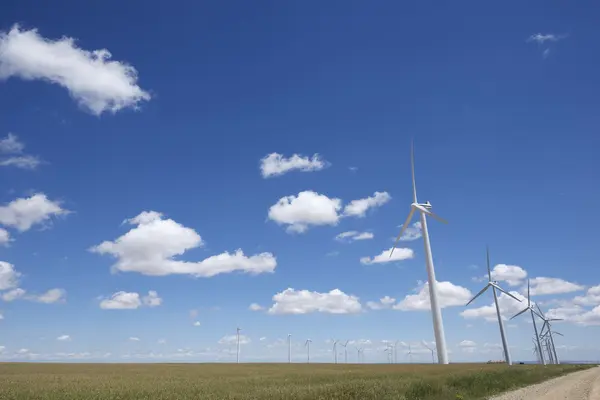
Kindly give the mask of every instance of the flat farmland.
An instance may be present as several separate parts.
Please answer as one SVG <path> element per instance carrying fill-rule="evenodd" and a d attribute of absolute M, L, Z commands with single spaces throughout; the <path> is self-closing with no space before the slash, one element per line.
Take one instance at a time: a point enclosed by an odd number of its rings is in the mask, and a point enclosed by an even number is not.
<path fill-rule="evenodd" d="M 482 364 L 452 364 L 447 366 L 426 364 L 243 364 L 62 364 L 37 363 L 0 363 L 0 399 L 5 400 L 61 400 L 76 399 L 95 400 L 114 399 L 125 400 L 134 399 L 173 400 L 196 399 L 210 400 L 285 399 L 327 400 L 334 399 L 380 400 L 387 399 L 429 399 L 436 400 L 479 399 L 589 367 L 584 365 L 516 365 L 510 368 L 504 365 Z"/>

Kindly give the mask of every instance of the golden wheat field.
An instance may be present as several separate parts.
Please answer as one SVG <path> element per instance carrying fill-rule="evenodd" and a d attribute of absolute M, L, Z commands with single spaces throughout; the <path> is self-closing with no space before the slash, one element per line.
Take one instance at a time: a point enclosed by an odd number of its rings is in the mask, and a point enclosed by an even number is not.
<path fill-rule="evenodd" d="M 504 365 L 472 364 L 435 365 L 399 364 L 394 365 L 342 364 L 115 364 L 62 364 L 4 363 L 0 366 L 0 400 L 61 400 L 78 399 L 93 400 L 116 399 L 122 400 L 139 399 L 174 400 L 197 399 L 209 400 L 218 399 L 304 399 L 308 400 L 351 399 L 363 400 L 404 399 L 482 399 L 492 394 L 523 386 L 587 367 L 576 365 L 554 365 L 543 367 L 535 365 L 516 365 L 509 368 Z"/>

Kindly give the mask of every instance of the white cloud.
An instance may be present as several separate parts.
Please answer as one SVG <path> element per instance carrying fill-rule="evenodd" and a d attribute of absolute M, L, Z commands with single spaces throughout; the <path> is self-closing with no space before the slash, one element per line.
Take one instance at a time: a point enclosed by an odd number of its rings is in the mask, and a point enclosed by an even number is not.
<path fill-rule="evenodd" d="M 318 226 L 321 225 L 336 225 L 341 217 L 338 214 L 341 208 L 342 200 L 335 198 L 331 198 L 312 191 L 304 191 L 295 196 L 293 195 L 280 198 L 277 203 L 270 207 L 268 214 L 268 218 L 281 225 L 288 225 L 287 231 L 301 233 L 306 231 L 310 225 Z"/>
<path fill-rule="evenodd" d="M 527 272 L 522 268 L 518 266 L 512 265 L 501 264 L 497 264 L 491 271 L 493 279 L 497 281 L 503 281 L 507 282 L 511 286 L 517 286 L 522 284 L 524 279 L 527 277 Z"/>
<path fill-rule="evenodd" d="M 156 291 L 149 291 L 147 296 L 141 298 L 139 294 L 135 292 L 130 292 L 120 291 L 115 293 L 108 299 L 103 299 L 100 303 L 100 308 L 105 309 L 136 309 L 143 306 L 152 307 L 158 306 L 162 304 L 162 300 L 158 295 Z"/>
<path fill-rule="evenodd" d="M 249 310 L 254 311 L 260 311 L 264 310 L 264 307 L 256 303 L 253 303 L 249 305 Z"/>
<path fill-rule="evenodd" d="M 422 237 L 422 232 L 421 230 L 422 226 L 420 221 L 418 221 L 407 227 L 400 238 L 400 241 L 411 241 L 416 240 Z M 396 240 L 395 236 L 394 238 L 393 236 L 392 240 Z M 402 227 L 401 225 L 400 228 Z"/>
<path fill-rule="evenodd" d="M 362 308 L 358 298 L 352 295 L 348 295 L 338 289 L 334 289 L 327 293 L 312 292 L 307 290 L 297 290 L 289 288 L 273 296 L 274 305 L 267 312 L 271 314 L 306 314 L 316 312 L 334 314 L 347 314 L 360 312 Z"/>
<path fill-rule="evenodd" d="M 197 327 L 201 326 L 201 323 L 199 321 L 195 321 L 193 324 L 193 326 Z"/>
<path fill-rule="evenodd" d="M 475 347 L 476 345 L 477 344 L 473 341 L 469 340 L 464 340 L 460 342 L 458 346 L 461 347 Z"/>
<path fill-rule="evenodd" d="M 498 302 L 501 315 L 504 320 L 511 317 L 526 307 L 527 303 L 526 298 L 516 291 L 510 291 L 510 293 L 522 302 L 519 302 L 508 296 L 500 292 L 498 296 Z M 489 322 L 493 322 L 497 321 L 497 317 L 495 305 L 493 302 L 488 305 L 476 308 L 470 308 L 461 312 L 460 315 L 467 319 L 471 319 L 482 318 Z M 490 298 L 493 294 L 489 294 Z M 486 292 L 487 295 L 490 292 Z"/>
<path fill-rule="evenodd" d="M 374 238 L 374 234 L 370 232 L 346 231 L 348 232 L 343 232 L 339 234 L 335 237 L 335 239 L 342 242 L 346 241 L 348 242 L 352 241 L 365 240 L 373 239 Z"/>
<path fill-rule="evenodd" d="M 11 241 L 10 235 L 8 231 L 2 228 L 0 228 L 0 246 L 5 245 L 3 246 L 7 246 Z"/>
<path fill-rule="evenodd" d="M 471 292 L 467 289 L 447 281 L 437 282 L 437 289 L 438 301 L 440 308 L 444 308 L 454 306 L 461 306 L 467 303 L 472 296 Z M 421 311 L 430 310 L 429 286 L 428 282 L 414 290 L 418 293 L 411 295 L 407 295 L 403 300 L 392 308 L 404 311 Z"/>
<path fill-rule="evenodd" d="M 92 247 L 90 251 L 102 254 L 109 254 L 117 258 L 117 262 L 111 267 L 113 271 L 136 272 L 146 275 L 162 276 L 172 274 L 187 274 L 199 277 L 210 277 L 220 274 L 238 271 L 252 274 L 269 273 L 274 272 L 276 265 L 276 258 L 270 253 L 262 253 L 247 257 L 240 248 L 234 253 L 225 252 L 198 262 L 180 261 L 173 258 L 183 255 L 187 250 L 197 248 L 203 245 L 203 240 L 193 229 L 185 227 L 171 219 L 163 219 L 162 214 L 154 211 L 144 212 L 124 222 L 137 226 L 113 241 L 105 241 L 99 245 Z"/>
<path fill-rule="evenodd" d="M 14 267 L 14 265 L 7 262 L 0 261 L 0 290 L 6 290 L 14 288 L 19 284 L 19 279 L 21 275 Z"/>
<path fill-rule="evenodd" d="M 0 206 L 0 224 L 11 227 L 13 227 L 22 232 L 29 230 L 32 226 L 49 221 L 52 216 L 68 215 L 69 211 L 61 208 L 60 203 L 48 200 L 45 194 L 39 193 L 27 198 L 19 198 L 10 202 L 5 206 Z"/>
<path fill-rule="evenodd" d="M 150 307 L 156 307 L 161 305 L 163 300 L 158 295 L 156 291 L 150 291 L 149 290 L 148 295 L 143 297 L 142 300 L 144 305 Z"/>
<path fill-rule="evenodd" d="M 140 341 L 140 338 L 136 337 L 129 337 L 129 340 L 132 341 Z"/>
<path fill-rule="evenodd" d="M 264 341 L 268 338 L 266 337 L 261 337 L 260 336 L 259 341 Z"/>
<path fill-rule="evenodd" d="M 8 33 L 0 32 L 0 80 L 13 77 L 25 80 L 40 80 L 55 84 L 67 89 L 71 97 L 82 107 L 95 115 L 100 115 L 104 112 L 116 112 L 125 108 L 135 108 L 144 100 L 150 100 L 151 96 L 137 85 L 137 70 L 127 63 L 111 60 L 111 53 L 105 49 L 89 51 L 77 47 L 73 38 L 66 37 L 56 40 L 44 38 L 34 29 L 22 31 L 18 25 L 14 25 Z"/>
<path fill-rule="evenodd" d="M 373 257 L 362 257 L 359 261 L 363 264 L 370 265 L 368 264 L 386 263 L 396 261 L 401 261 L 414 258 L 414 251 L 409 248 L 396 248 L 390 259 L 390 253 L 392 252 L 392 248 L 384 251 L 378 255 Z"/>
<path fill-rule="evenodd" d="M 530 280 L 531 287 L 530 290 L 532 295 L 538 295 L 561 294 L 584 290 L 584 286 L 575 283 L 569 282 L 559 278 L 537 277 Z M 522 290 L 527 290 L 526 285 Z"/>
<path fill-rule="evenodd" d="M 66 293 L 64 289 L 54 288 L 56 289 L 51 289 L 41 295 L 37 295 L 29 296 L 29 299 L 38 302 L 49 304 L 63 302 L 67 301 L 65 299 Z"/>
<path fill-rule="evenodd" d="M 590 310 L 585 309 L 578 305 L 568 305 L 570 306 L 560 307 L 548 310 L 546 316 L 550 318 L 558 318 L 583 326 L 600 326 L 600 305 L 597 306 Z"/>
<path fill-rule="evenodd" d="M 22 142 L 20 142 L 17 136 L 11 133 L 8 133 L 7 137 L 0 140 L 0 154 L 9 155 L 8 157 L 0 158 L 0 166 L 13 166 L 24 169 L 35 169 L 41 162 L 39 158 L 31 155 L 23 154 L 25 146 Z"/>
<path fill-rule="evenodd" d="M 351 216 L 364 217 L 368 209 L 377 207 L 381 206 L 385 204 L 391 200 L 391 196 L 386 192 L 375 192 L 373 196 L 361 199 L 353 200 L 347 205 L 345 206 L 344 211 L 344 216 Z"/>
<path fill-rule="evenodd" d="M 368 301 L 366 304 L 367 307 L 373 310 L 390 309 L 396 301 L 396 299 L 389 296 L 384 296 L 384 297 L 375 302 L 376 301 Z"/>
<path fill-rule="evenodd" d="M 535 42 L 539 44 L 543 44 L 548 41 L 551 42 L 555 42 L 559 40 L 563 39 L 567 37 L 567 35 L 548 34 L 536 33 L 537 34 L 532 34 L 527 40 L 527 42 Z"/>
<path fill-rule="evenodd" d="M 71 339 L 72 338 L 68 335 L 62 335 L 56 338 L 58 339 L 55 340 L 62 341 L 70 341 Z"/>
<path fill-rule="evenodd" d="M 587 306 L 591 306 L 600 305 L 600 284 L 589 288 L 584 296 L 577 296 L 573 299 L 573 303 L 579 305 Z"/>
<path fill-rule="evenodd" d="M 166 339 L 160 339 L 156 342 L 159 344 L 165 344 L 167 343 Z"/>
<path fill-rule="evenodd" d="M 4 138 L 0 139 L 0 153 L 5 154 L 18 154 L 24 152 L 25 145 L 19 141 L 18 136 L 11 133 L 7 133 L 9 134 Z"/>
<path fill-rule="evenodd" d="M 218 344 L 227 345 L 232 345 L 237 344 L 237 335 L 229 335 L 222 337 L 218 342 Z M 243 345 L 248 344 L 251 342 L 250 338 L 240 333 L 239 337 L 239 341 L 240 345 Z"/>
<path fill-rule="evenodd" d="M 26 292 L 24 289 L 20 288 L 16 288 L 2 294 L 2 300 L 9 302 L 22 298 L 25 296 Z"/>
<path fill-rule="evenodd" d="M 315 154 L 311 157 L 294 154 L 288 158 L 278 153 L 271 153 L 264 157 L 261 161 L 260 167 L 263 178 L 267 178 L 281 175 L 294 170 L 305 172 L 318 171 L 323 169 L 329 164 L 318 155 L 320 154 Z"/>

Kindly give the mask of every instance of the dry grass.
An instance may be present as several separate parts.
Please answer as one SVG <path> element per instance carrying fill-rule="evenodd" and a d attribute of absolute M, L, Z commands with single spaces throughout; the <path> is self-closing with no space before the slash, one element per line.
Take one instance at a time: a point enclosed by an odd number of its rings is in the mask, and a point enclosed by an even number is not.
<path fill-rule="evenodd" d="M 174 400 L 197 399 L 209 400 L 286 399 L 324 400 L 335 399 L 379 400 L 390 399 L 426 399 L 430 400 L 463 399 L 482 399 L 492 394 L 516 388 L 587 367 L 572 365 L 553 366 L 517 365 L 510 368 L 503 365 L 469 364 L 441 365 L 412 365 L 251 364 L 48 364 L 6 363 L 0 365 L 0 400 L 65 400 L 74 399 L 97 400 L 112 399 L 127 400 L 131 399 Z"/>

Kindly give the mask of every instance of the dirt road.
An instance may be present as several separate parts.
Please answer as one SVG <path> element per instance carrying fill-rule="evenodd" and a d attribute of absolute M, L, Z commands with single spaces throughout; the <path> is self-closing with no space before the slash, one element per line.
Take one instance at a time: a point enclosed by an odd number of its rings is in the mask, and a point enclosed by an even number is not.
<path fill-rule="evenodd" d="M 595 367 L 590 369 L 573 373 L 565 376 L 560 377 L 538 384 L 530 386 L 495 397 L 489 400 L 592 400 L 600 400 L 600 367 Z"/>

